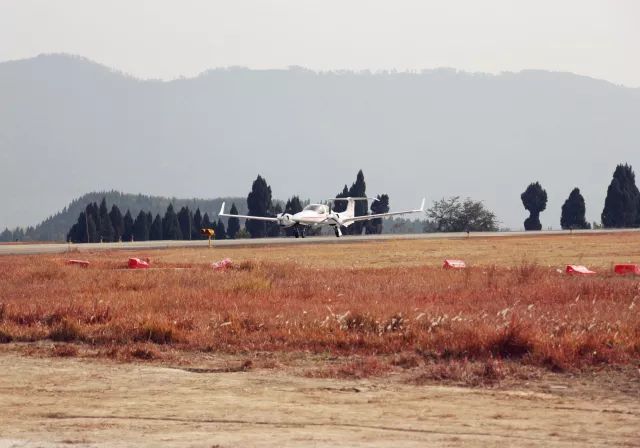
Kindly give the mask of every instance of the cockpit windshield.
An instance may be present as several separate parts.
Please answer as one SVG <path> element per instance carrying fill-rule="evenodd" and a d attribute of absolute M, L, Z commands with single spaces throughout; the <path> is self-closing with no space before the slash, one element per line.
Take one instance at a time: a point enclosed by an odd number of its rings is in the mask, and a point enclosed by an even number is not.
<path fill-rule="evenodd" d="M 304 209 L 306 211 L 312 211 L 318 213 L 325 213 L 326 211 L 326 206 L 321 204 L 309 204 L 311 205 L 307 205 Z"/>

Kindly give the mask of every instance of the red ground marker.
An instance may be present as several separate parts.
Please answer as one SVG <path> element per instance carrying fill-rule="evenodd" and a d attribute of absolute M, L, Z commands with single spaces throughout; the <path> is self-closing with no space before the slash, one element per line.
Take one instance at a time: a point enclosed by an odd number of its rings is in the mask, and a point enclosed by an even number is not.
<path fill-rule="evenodd" d="M 640 275 L 640 265 L 636 264 L 626 263 L 628 264 L 616 264 L 614 267 L 614 271 L 616 274 L 625 275 Z"/>
<path fill-rule="evenodd" d="M 447 259 L 445 260 L 444 261 L 443 268 L 446 269 L 462 269 L 466 268 L 466 264 L 463 260 Z"/>
<path fill-rule="evenodd" d="M 86 260 L 73 259 L 69 259 L 68 261 L 67 259 L 67 264 L 76 265 L 87 268 L 90 263 Z"/>
<path fill-rule="evenodd" d="M 581 265 L 567 265 L 566 268 L 566 273 L 572 275 L 587 275 L 596 274 L 596 272 L 590 270 L 586 267 Z"/>
<path fill-rule="evenodd" d="M 131 269 L 146 269 L 150 267 L 150 266 L 149 262 L 138 258 L 129 258 L 128 263 L 128 267 Z"/>
<path fill-rule="evenodd" d="M 228 268 L 232 267 L 232 260 L 228 258 L 224 259 L 214 263 L 211 265 L 214 270 L 218 271 L 225 270 Z"/>

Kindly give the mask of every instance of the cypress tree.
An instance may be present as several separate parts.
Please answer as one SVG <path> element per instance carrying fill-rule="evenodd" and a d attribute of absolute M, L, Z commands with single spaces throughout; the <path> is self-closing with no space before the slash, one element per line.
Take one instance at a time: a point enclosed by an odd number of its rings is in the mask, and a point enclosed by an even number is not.
<path fill-rule="evenodd" d="M 81 242 L 82 240 L 81 234 L 79 226 L 80 221 L 83 216 L 84 212 L 80 212 L 77 221 L 73 224 L 71 228 L 67 234 L 67 239 L 66 237 L 67 242 Z"/>
<path fill-rule="evenodd" d="M 625 228 L 640 226 L 640 194 L 635 182 L 635 174 L 631 166 L 627 164 L 619 164 L 614 171 L 613 178 L 608 188 L 603 211 L 601 217 L 603 226 L 609 228 Z"/>
<path fill-rule="evenodd" d="M 154 218 L 151 212 L 150 211 L 146 213 L 146 220 L 147 234 L 150 235 L 151 228 L 153 224 Z"/>
<path fill-rule="evenodd" d="M 92 216 L 90 215 L 86 215 L 88 232 L 89 236 L 89 242 L 100 242 L 101 240 L 100 234 L 99 234 L 97 226 Z"/>
<path fill-rule="evenodd" d="M 198 234 L 198 229 L 195 227 L 194 222 L 194 215 L 192 211 L 187 207 L 188 217 L 189 229 L 190 231 L 188 237 L 187 235 L 183 235 L 184 240 L 185 239 L 189 239 L 189 240 L 193 239 L 194 233 L 196 234 L 196 239 L 198 239 L 197 232 Z"/>
<path fill-rule="evenodd" d="M 99 239 L 96 228 L 95 220 L 97 217 L 97 204 L 93 203 L 89 203 L 85 208 L 85 210 L 80 213 L 77 221 L 72 228 L 67 236 L 68 241 L 85 243 L 90 242 L 97 242 Z M 88 225 L 91 221 L 91 226 Z M 88 216 L 89 221 L 87 219 Z"/>
<path fill-rule="evenodd" d="M 188 207 L 182 207 L 178 213 L 177 217 L 181 233 L 182 239 L 189 240 L 191 239 L 192 234 L 194 226 L 193 223 L 193 217 Z"/>
<path fill-rule="evenodd" d="M 288 199 L 285 205 L 285 209 L 284 212 L 292 215 L 299 212 L 303 210 L 302 203 L 299 197 L 297 196 L 293 196 L 289 199 Z"/>
<path fill-rule="evenodd" d="M 215 227 L 215 239 L 226 239 L 227 236 L 224 224 L 221 219 L 218 219 L 217 223 Z"/>
<path fill-rule="evenodd" d="M 146 241 L 150 239 L 150 227 L 148 224 L 148 216 L 144 211 L 140 211 L 135 220 L 133 226 L 133 237 L 135 241 Z"/>
<path fill-rule="evenodd" d="M 603 211 L 601 215 L 602 224 L 606 228 L 618 228 L 625 227 L 625 210 L 629 205 L 625 203 L 626 201 L 625 194 L 618 179 L 613 178 L 608 188 Z"/>
<path fill-rule="evenodd" d="M 124 220 L 120 210 L 117 205 L 113 204 L 110 213 L 109 211 L 109 216 L 113 231 L 113 241 L 119 241 L 122 239 L 124 232 Z"/>
<path fill-rule="evenodd" d="M 205 213 L 203 217 L 202 216 L 201 228 L 209 229 L 214 227 L 213 226 L 210 220 L 208 213 Z"/>
<path fill-rule="evenodd" d="M 169 204 L 166 211 L 164 218 L 162 220 L 162 238 L 169 240 L 178 240 L 182 239 L 181 231 L 177 216 L 173 208 L 173 204 Z"/>
<path fill-rule="evenodd" d="M 84 226 L 85 218 L 85 213 L 81 212 L 76 223 L 73 224 L 73 225 L 67 234 L 67 242 L 83 242 L 86 238 L 86 230 L 81 226 L 81 222 Z M 0 235 L 0 241 L 11 241 L 10 237 L 13 235 L 7 229 L 4 231 L 9 232 L 9 239 L 4 239 L 2 235 Z M 5 235 L 5 232 L 2 233 Z"/>
<path fill-rule="evenodd" d="M 580 192 L 579 188 L 574 188 L 571 192 L 568 198 L 564 203 L 561 210 L 561 225 L 562 229 L 587 229 L 591 227 L 586 221 L 585 216 L 586 208 L 584 199 Z"/>
<path fill-rule="evenodd" d="M 349 197 L 366 197 L 366 185 L 362 169 L 357 174 L 356 181 L 354 182 L 349 190 Z M 356 201 L 355 203 L 354 216 L 363 216 L 368 214 L 367 212 L 368 206 L 367 201 Z M 355 235 L 362 234 L 362 230 L 364 226 L 364 221 L 356 221 L 349 228 L 349 233 Z"/>
<path fill-rule="evenodd" d="M 541 230 L 542 226 L 539 217 L 540 213 L 546 209 L 547 198 L 547 194 L 538 181 L 530 184 L 525 191 L 521 195 L 521 199 L 525 209 L 530 212 L 530 216 L 525 220 L 524 224 L 525 230 Z"/>
<path fill-rule="evenodd" d="M 25 233 L 24 229 L 20 228 L 21 227 L 16 227 L 12 233 L 12 237 L 14 241 L 24 241 L 25 239 Z"/>
<path fill-rule="evenodd" d="M 191 239 L 192 239 L 196 240 L 201 238 L 200 231 L 202 227 L 202 216 L 199 208 L 197 208 L 197 209 L 193 216 L 193 226 Z"/>
<path fill-rule="evenodd" d="M 122 241 L 131 241 L 133 234 L 133 230 L 134 222 L 131 214 L 128 209 L 123 218 L 123 226 Z"/>
<path fill-rule="evenodd" d="M 12 240 L 13 233 L 7 228 L 5 227 L 4 231 L 0 234 L 0 241 L 5 242 L 11 242 Z"/>
<path fill-rule="evenodd" d="M 346 210 L 347 205 L 346 201 L 335 201 L 333 204 L 332 210 L 338 213 L 343 212 Z M 346 184 L 345 184 L 341 193 L 339 193 L 334 197 L 339 198 L 344 198 L 349 197 L 349 190 Z"/>
<path fill-rule="evenodd" d="M 331 205 L 331 210 L 337 213 L 341 213 L 346 211 L 347 205 L 347 201 L 334 201 Z M 346 198 L 350 196 L 349 189 L 345 183 L 342 191 L 335 196 L 337 198 Z M 341 230 L 342 234 L 348 234 L 349 232 L 348 227 L 341 226 Z"/>
<path fill-rule="evenodd" d="M 163 221 L 159 214 L 157 214 L 152 223 L 149 233 L 149 240 L 163 240 Z"/>
<path fill-rule="evenodd" d="M 95 234 L 95 222 L 92 217 L 92 210 L 89 205 L 85 210 L 85 212 L 81 213 L 78 220 L 78 241 L 81 242 L 87 243 L 96 241 L 97 237 Z M 89 227 L 89 220 L 93 221 L 93 225 L 91 229 Z"/>
<path fill-rule="evenodd" d="M 92 220 L 97 230 L 100 224 L 99 208 L 96 202 L 88 204 L 85 210 L 86 216 Z M 98 241 L 98 235 L 96 235 L 95 238 L 92 236 L 90 236 L 90 242 L 94 242 Z"/>
<path fill-rule="evenodd" d="M 377 201 L 373 201 L 370 207 L 372 214 L 380 214 L 389 212 L 390 209 L 389 204 L 389 198 L 387 194 L 377 195 Z M 371 234 L 381 234 L 383 225 L 382 218 L 375 218 L 369 221 L 366 227 L 366 233 Z"/>
<path fill-rule="evenodd" d="M 108 211 L 106 203 L 106 199 L 103 197 L 99 207 L 99 223 L 98 228 L 99 236 L 100 240 L 106 242 L 110 242 L 114 240 L 114 231 Z"/>
<path fill-rule="evenodd" d="M 229 217 L 227 225 L 227 235 L 229 239 L 235 239 L 237 234 L 240 230 L 240 226 L 239 219 Z M 232 205 L 229 214 L 236 215 L 239 213 L 234 202 Z"/>
<path fill-rule="evenodd" d="M 259 175 L 252 185 L 252 189 L 247 198 L 248 215 L 268 217 L 272 208 L 272 198 L 271 189 L 268 185 L 265 179 Z M 267 236 L 267 221 L 253 220 L 248 219 L 245 224 L 246 229 L 250 234 L 252 238 L 261 238 Z"/>
<path fill-rule="evenodd" d="M 280 225 L 276 222 L 267 222 L 267 236 L 272 237 L 280 237 Z M 271 215 L 277 216 L 283 213 L 282 207 L 280 203 L 276 203 L 273 207 L 271 211 Z"/>

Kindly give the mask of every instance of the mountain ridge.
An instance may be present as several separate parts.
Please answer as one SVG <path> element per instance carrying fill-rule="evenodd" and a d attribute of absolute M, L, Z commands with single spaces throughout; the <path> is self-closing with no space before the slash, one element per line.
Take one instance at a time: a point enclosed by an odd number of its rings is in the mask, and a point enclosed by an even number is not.
<path fill-rule="evenodd" d="M 168 79 L 140 77 L 81 55 L 62 52 L 41 53 L 37 56 L 0 61 L 0 67 L 4 64 L 13 64 L 28 63 L 35 60 L 66 60 L 94 66 L 106 72 L 136 81 L 143 82 L 169 83 L 187 81 L 205 77 L 211 73 L 220 71 L 224 72 L 243 71 L 266 72 L 305 72 L 318 75 L 367 75 L 371 76 L 400 75 L 416 76 L 428 74 L 446 73 L 461 74 L 473 77 L 493 77 L 514 76 L 532 74 L 538 74 L 556 76 L 564 76 L 607 84 L 616 87 L 640 91 L 640 86 L 635 87 L 613 82 L 602 78 L 567 71 L 555 70 L 549 70 L 541 68 L 529 68 L 516 71 L 507 70 L 496 73 L 464 70 L 451 67 L 440 67 L 409 70 L 383 69 L 372 70 L 368 69 L 357 70 L 336 68 L 332 69 L 314 69 L 297 65 L 291 65 L 285 68 L 254 68 L 240 65 L 224 66 L 206 69 L 197 74 L 190 76 L 180 76 Z"/>
<path fill-rule="evenodd" d="M 548 211 L 541 216 L 544 227 L 558 227 L 560 207 L 573 187 L 580 187 L 586 199 L 588 221 L 599 221 L 607 186 L 616 163 L 627 162 L 639 167 L 640 131 L 636 123 L 640 110 L 640 90 L 570 73 L 533 70 L 495 75 L 440 69 L 416 73 L 317 72 L 304 69 L 257 70 L 238 68 L 208 70 L 197 77 L 167 81 L 138 79 L 80 57 L 53 55 L 0 64 L 0 121 L 0 227 L 33 224 L 54 213 L 72 198 L 93 190 L 143 191 L 159 196 L 244 196 L 258 173 L 264 175 L 278 198 L 296 195 L 317 200 L 332 196 L 362 168 L 371 194 L 389 193 L 392 208 L 413 208 L 424 195 L 430 201 L 455 194 L 485 201 L 506 227 L 519 228 L 526 215 L 518 196 L 529 182 L 539 180 L 549 193 Z"/>

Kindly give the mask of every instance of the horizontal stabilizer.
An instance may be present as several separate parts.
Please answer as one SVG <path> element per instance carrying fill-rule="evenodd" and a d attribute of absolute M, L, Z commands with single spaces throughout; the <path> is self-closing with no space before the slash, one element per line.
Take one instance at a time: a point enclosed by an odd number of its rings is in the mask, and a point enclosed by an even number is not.
<path fill-rule="evenodd" d="M 359 200 L 370 200 L 375 201 L 379 200 L 377 198 L 361 197 L 346 197 L 344 198 L 330 198 L 326 200 L 329 201 L 340 201 Z"/>

